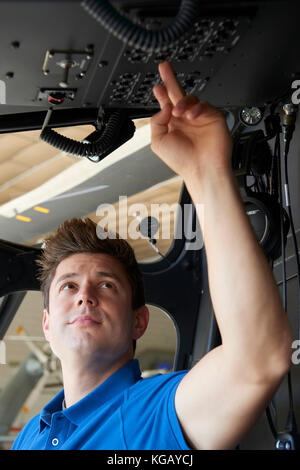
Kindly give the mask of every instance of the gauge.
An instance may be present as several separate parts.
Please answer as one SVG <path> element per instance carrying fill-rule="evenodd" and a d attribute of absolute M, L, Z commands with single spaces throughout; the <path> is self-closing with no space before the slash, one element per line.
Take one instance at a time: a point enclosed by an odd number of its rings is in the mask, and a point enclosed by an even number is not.
<path fill-rule="evenodd" d="M 240 118 L 242 122 L 246 125 L 251 126 L 257 125 L 261 120 L 263 116 L 263 112 L 257 107 L 243 107 L 240 113 Z"/>

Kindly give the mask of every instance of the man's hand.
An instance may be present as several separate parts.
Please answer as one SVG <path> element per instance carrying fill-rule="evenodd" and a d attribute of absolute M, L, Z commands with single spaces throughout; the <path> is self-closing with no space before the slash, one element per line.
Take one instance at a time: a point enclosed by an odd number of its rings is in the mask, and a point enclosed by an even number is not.
<path fill-rule="evenodd" d="M 228 171 L 231 167 L 232 140 L 223 114 L 209 103 L 200 101 L 193 95 L 186 95 L 177 80 L 169 62 L 163 62 L 159 66 L 160 75 L 164 85 L 154 85 L 153 92 L 160 105 L 161 110 L 151 118 L 152 149 L 164 162 L 187 182 L 194 178 L 198 178 L 212 171 Z"/>

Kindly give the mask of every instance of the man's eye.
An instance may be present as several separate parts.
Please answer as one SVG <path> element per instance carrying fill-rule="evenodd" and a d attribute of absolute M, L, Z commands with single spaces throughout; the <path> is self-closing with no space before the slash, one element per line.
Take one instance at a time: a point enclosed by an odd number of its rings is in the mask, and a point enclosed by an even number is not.
<path fill-rule="evenodd" d="M 69 282 L 67 283 L 66 283 L 62 286 L 62 290 L 69 290 L 69 289 L 74 287 L 74 284 Z"/>
<path fill-rule="evenodd" d="M 107 281 L 108 282 L 103 282 L 101 286 L 107 288 L 113 288 L 114 286 L 112 283 Z"/>

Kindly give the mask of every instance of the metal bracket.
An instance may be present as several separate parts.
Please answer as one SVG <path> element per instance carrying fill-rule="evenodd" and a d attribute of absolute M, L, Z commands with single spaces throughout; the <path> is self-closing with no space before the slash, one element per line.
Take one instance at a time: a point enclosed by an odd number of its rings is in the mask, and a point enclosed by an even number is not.
<path fill-rule="evenodd" d="M 80 79 L 84 78 L 87 72 L 94 54 L 93 45 L 88 45 L 85 50 L 57 50 L 55 49 L 47 50 L 46 53 L 42 68 L 42 73 L 47 76 L 55 74 L 56 75 L 58 71 L 57 68 L 61 68 L 63 72 L 62 79 L 58 82 L 59 87 L 64 89 L 69 87 L 69 76 L 72 69 L 74 70 L 75 79 Z"/>

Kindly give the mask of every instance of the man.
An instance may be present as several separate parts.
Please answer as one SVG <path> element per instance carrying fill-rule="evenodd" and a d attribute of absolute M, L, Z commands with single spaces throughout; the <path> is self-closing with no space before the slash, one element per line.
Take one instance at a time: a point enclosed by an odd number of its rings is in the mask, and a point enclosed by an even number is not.
<path fill-rule="evenodd" d="M 183 179 L 196 206 L 202 204 L 204 208 L 204 218 L 199 214 L 207 258 L 210 293 L 223 343 L 207 354 L 190 370 L 141 379 L 137 360 L 133 360 L 133 342 L 142 336 L 148 324 L 148 310 L 145 306 L 136 262 L 120 240 L 108 240 L 105 250 L 95 248 L 95 229 L 90 222 L 67 221 L 46 244 L 42 276 L 45 301 L 43 328 L 54 352 L 61 359 L 64 388 L 21 432 L 12 448 L 19 449 L 227 449 L 234 448 L 263 412 L 290 366 L 291 333 L 276 284 L 266 259 L 247 218 L 231 166 L 232 141 L 223 116 L 217 109 L 191 95 L 186 96 L 176 79 L 169 62 L 159 64 L 159 71 L 164 85 L 156 85 L 153 90 L 162 110 L 151 118 L 152 150 Z"/>

